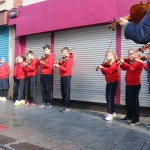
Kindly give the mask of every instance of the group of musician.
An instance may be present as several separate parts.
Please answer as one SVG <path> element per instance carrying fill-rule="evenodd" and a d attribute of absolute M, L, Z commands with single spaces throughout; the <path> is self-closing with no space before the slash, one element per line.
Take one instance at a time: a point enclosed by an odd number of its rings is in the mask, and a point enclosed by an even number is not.
<path fill-rule="evenodd" d="M 62 48 L 61 53 L 62 51 L 62 56 L 60 60 L 58 62 L 54 62 L 54 53 L 51 53 L 51 49 L 49 45 L 48 44 L 43 47 L 44 55 L 43 57 L 35 58 L 34 59 L 34 55 L 33 51 L 28 51 L 26 55 L 28 56 L 24 57 L 24 55 L 18 56 L 16 59 L 14 70 L 12 74 L 10 75 L 12 76 L 14 80 L 13 91 L 13 98 L 14 106 L 19 106 L 17 105 L 25 104 L 31 107 L 36 105 L 35 104 L 36 100 L 35 96 L 36 86 L 35 80 L 36 82 L 36 77 L 38 66 L 40 66 L 40 84 L 42 96 L 42 104 L 38 107 L 50 108 L 53 106 L 51 105 L 52 99 L 52 82 L 53 78 L 52 77 L 53 69 L 59 69 L 61 81 L 62 106 L 62 109 L 59 111 L 70 111 L 69 107 L 70 103 L 70 87 L 72 72 L 72 70 L 74 62 L 73 57 L 73 53 L 71 53 L 67 47 Z M 1 56 L 0 61 L 0 73 L 1 71 L 0 78 L 0 101 L 6 101 L 9 87 L 9 79 L 10 69 L 8 65 L 5 61 Z M 27 100 L 25 102 L 25 98 L 26 96 Z M 26 95 L 25 97 L 25 93 L 27 93 Z"/>
<path fill-rule="evenodd" d="M 104 75 L 107 83 L 106 86 L 106 94 L 107 110 L 108 114 L 105 115 L 105 119 L 109 121 L 116 117 L 115 108 L 115 101 L 114 101 L 117 89 L 118 84 L 119 72 L 119 68 L 126 71 L 125 79 L 126 83 L 125 97 L 126 109 L 126 116 L 121 120 L 125 120 L 130 121 L 130 125 L 135 125 L 140 123 L 139 116 L 139 92 L 141 87 L 141 83 L 140 78 L 142 70 L 145 69 L 146 71 L 147 66 L 141 59 L 141 57 L 136 49 L 130 49 L 128 52 L 128 56 L 127 58 L 123 58 L 117 59 L 117 58 L 116 54 L 112 51 L 108 51 L 106 54 L 107 61 L 108 61 L 110 65 L 109 67 L 105 67 L 105 63 L 103 66 L 103 64 L 99 65 L 99 68 Z"/>
<path fill-rule="evenodd" d="M 61 85 L 62 105 L 62 109 L 59 111 L 70 111 L 70 87 L 72 74 L 72 70 L 74 62 L 73 57 L 73 53 L 71 53 L 67 47 L 62 48 L 61 53 L 62 51 L 62 56 L 60 60 L 54 63 L 54 57 L 55 57 L 53 53 L 51 53 L 51 49 L 49 45 L 45 45 L 43 48 L 44 52 L 44 56 L 37 59 L 33 57 L 34 55 L 33 51 L 28 51 L 26 59 L 22 56 L 17 57 L 13 73 L 11 76 L 14 78 L 13 95 L 14 106 L 19 106 L 17 105 L 25 104 L 31 107 L 35 105 L 35 93 L 36 87 L 35 80 L 38 66 L 42 66 L 40 68 L 41 77 L 40 75 L 40 83 L 42 95 L 42 104 L 37 107 L 51 108 L 52 96 L 51 97 L 52 89 L 52 82 L 53 78 L 52 77 L 53 69 L 59 68 Z M 130 125 L 135 125 L 140 123 L 139 114 L 139 92 L 141 87 L 141 83 L 140 78 L 142 70 L 145 69 L 146 71 L 146 64 L 142 61 L 138 51 L 135 49 L 129 49 L 127 58 L 120 58 L 118 59 L 116 55 L 113 51 L 109 50 L 107 51 L 106 56 L 107 62 L 104 63 L 98 66 L 97 70 L 101 70 L 102 74 L 105 76 L 106 82 L 106 92 L 107 112 L 108 112 L 105 116 L 105 120 L 109 121 L 116 117 L 115 108 L 115 98 L 118 85 L 119 73 L 120 68 L 126 71 L 125 79 L 126 83 L 125 97 L 126 107 L 126 116 L 121 120 L 131 120 Z M 0 101 L 5 101 L 8 93 L 9 85 L 9 79 L 10 70 L 8 64 L 6 64 L 4 58 L 0 56 Z M 27 99 L 25 102 L 25 83 L 27 87 Z M 107 65 L 104 64 L 107 63 Z"/>

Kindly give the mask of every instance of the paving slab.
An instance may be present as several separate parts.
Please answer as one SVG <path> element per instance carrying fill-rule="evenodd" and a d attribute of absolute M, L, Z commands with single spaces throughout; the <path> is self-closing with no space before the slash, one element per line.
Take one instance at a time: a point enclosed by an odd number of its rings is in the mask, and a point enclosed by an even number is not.
<path fill-rule="evenodd" d="M 125 115 L 117 114 L 116 118 L 111 121 L 105 121 L 103 112 L 99 112 L 89 111 L 77 109 L 73 109 L 69 112 L 60 112 L 60 108 L 54 105 L 51 109 L 47 109 L 36 107 L 29 107 L 25 105 L 14 107 L 12 101 L 0 102 L 0 146 L 8 147 L 11 150 L 44 150 L 48 149 L 53 150 L 150 150 L 150 128 L 147 127 L 147 124 L 150 123 L 150 117 L 140 117 L 141 121 L 141 125 L 131 126 L 130 127 L 129 122 L 120 120 Z M 0 150 L 4 148 L 0 147 Z"/>

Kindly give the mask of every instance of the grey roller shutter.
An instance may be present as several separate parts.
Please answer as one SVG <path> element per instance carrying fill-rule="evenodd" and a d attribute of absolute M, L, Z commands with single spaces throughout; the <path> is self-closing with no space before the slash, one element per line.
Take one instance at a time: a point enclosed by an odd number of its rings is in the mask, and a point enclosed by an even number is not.
<path fill-rule="evenodd" d="M 150 94 L 148 94 L 148 87 L 147 76 L 147 72 L 143 69 L 141 77 L 141 89 L 139 94 L 139 98 L 140 106 L 143 106 L 150 107 Z M 124 33 L 124 28 L 122 28 L 122 33 L 121 46 L 122 44 L 121 49 L 121 54 L 123 58 L 124 56 L 124 58 L 128 56 L 128 50 L 132 48 L 137 48 L 135 49 L 142 47 L 140 46 L 144 46 L 140 44 L 137 44 L 131 40 L 129 40 L 125 39 L 124 35 L 123 31 Z M 125 104 L 125 73 L 126 73 L 125 71 L 121 71 L 121 104 Z M 142 53 L 141 55 L 143 55 Z"/>
<path fill-rule="evenodd" d="M 27 36 L 26 41 L 26 49 L 27 51 L 32 50 L 34 52 L 35 58 L 42 57 L 44 55 L 43 50 L 43 46 L 46 44 L 50 44 L 51 38 L 51 34 L 49 33 L 45 34 L 41 34 L 29 36 Z M 36 79 L 36 101 L 37 103 L 42 102 L 42 96 L 40 86 L 40 67 L 38 67 L 38 69 Z"/>
<path fill-rule="evenodd" d="M 55 34 L 54 47 L 54 51 L 56 56 L 56 60 L 60 58 L 61 57 L 61 53 L 60 51 L 62 47 L 64 47 L 75 48 L 71 51 L 74 53 L 74 57 L 75 63 L 73 68 L 73 72 L 71 84 L 71 100 L 87 101 L 92 102 L 99 102 L 106 103 L 105 96 L 105 88 L 106 84 L 105 79 L 101 72 L 100 71 L 96 71 L 95 68 L 101 63 L 102 63 L 105 56 L 105 54 L 111 41 L 113 42 L 111 48 L 112 50 L 116 51 L 116 32 L 114 32 L 110 30 L 108 30 L 106 26 L 97 26 L 93 27 L 90 27 L 78 29 L 56 32 Z M 55 70 L 54 73 L 54 98 L 61 98 L 60 85 L 60 79 L 58 70 Z"/>

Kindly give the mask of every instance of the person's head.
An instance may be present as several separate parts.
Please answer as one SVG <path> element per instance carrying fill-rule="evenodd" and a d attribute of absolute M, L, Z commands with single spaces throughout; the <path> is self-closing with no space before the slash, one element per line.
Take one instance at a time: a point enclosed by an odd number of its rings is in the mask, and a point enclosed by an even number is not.
<path fill-rule="evenodd" d="M 67 47 L 65 47 L 61 49 L 62 55 L 65 56 L 69 57 L 69 48 Z"/>
<path fill-rule="evenodd" d="M 43 47 L 44 53 L 49 55 L 51 52 L 51 50 L 50 45 L 47 44 Z"/>
<path fill-rule="evenodd" d="M 21 56 L 23 59 L 23 61 L 26 61 L 26 56 L 27 55 L 23 54 Z"/>
<path fill-rule="evenodd" d="M 118 59 L 117 58 L 116 54 L 112 51 L 110 50 L 109 50 L 106 55 L 107 60 L 110 61 Z"/>
<path fill-rule="evenodd" d="M 2 65 L 5 61 L 5 57 L 0 57 L 0 62 Z"/>
<path fill-rule="evenodd" d="M 28 59 L 34 59 L 34 55 L 33 51 L 28 51 L 27 54 Z"/>
<path fill-rule="evenodd" d="M 23 57 L 22 56 L 18 56 L 17 59 L 18 63 L 24 62 L 23 61 Z"/>
<path fill-rule="evenodd" d="M 137 50 L 135 49 L 130 49 L 128 52 L 128 54 L 131 59 L 135 59 L 139 57 L 139 54 Z"/>

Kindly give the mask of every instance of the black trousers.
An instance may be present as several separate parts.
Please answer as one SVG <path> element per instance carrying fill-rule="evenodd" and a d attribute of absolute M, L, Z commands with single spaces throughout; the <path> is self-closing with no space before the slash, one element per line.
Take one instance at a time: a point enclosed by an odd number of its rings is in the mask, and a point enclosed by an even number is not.
<path fill-rule="evenodd" d="M 107 108 L 108 113 L 113 114 L 115 111 L 115 99 L 114 101 L 116 93 L 118 85 L 118 81 L 114 82 L 108 83 L 106 85 L 106 94 Z"/>
<path fill-rule="evenodd" d="M 72 78 L 71 74 L 70 76 L 61 77 L 61 89 L 62 101 L 62 105 L 66 107 L 69 107 L 70 103 L 70 96 L 71 86 L 70 88 L 71 80 L 71 76 Z"/>
<path fill-rule="evenodd" d="M 14 78 L 14 82 L 13 91 L 13 99 L 16 100 L 20 100 L 24 99 L 24 93 L 25 83 L 25 79 L 19 79 L 19 80 Z"/>
<path fill-rule="evenodd" d="M 8 93 L 8 89 L 3 89 L 5 90 L 0 89 L 0 97 L 6 97 L 7 99 Z"/>
<path fill-rule="evenodd" d="M 134 121 L 139 121 L 139 92 L 141 88 L 141 85 L 126 85 L 126 93 L 125 98 L 126 96 L 126 102 L 125 100 L 126 104 L 126 115 L 128 118 L 133 120 Z"/>
<path fill-rule="evenodd" d="M 27 80 L 27 98 L 28 102 L 33 103 L 35 102 L 35 78 L 37 77 L 33 76 L 30 76 L 32 77 L 27 77 L 26 82 Z"/>
<path fill-rule="evenodd" d="M 18 88 L 18 82 L 16 78 L 14 78 L 13 93 L 13 99 L 14 101 L 17 100 Z"/>
<path fill-rule="evenodd" d="M 40 79 L 40 83 L 43 100 L 43 103 L 47 104 L 51 104 L 51 100 L 52 88 L 52 74 L 46 74 L 42 75 L 41 73 Z"/>

